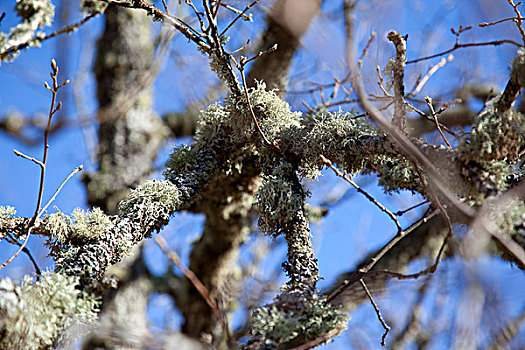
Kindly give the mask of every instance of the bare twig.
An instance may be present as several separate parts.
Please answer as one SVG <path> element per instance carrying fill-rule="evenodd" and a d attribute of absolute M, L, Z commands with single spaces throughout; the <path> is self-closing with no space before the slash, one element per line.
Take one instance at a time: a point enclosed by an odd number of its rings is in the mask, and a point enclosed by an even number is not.
<path fill-rule="evenodd" d="M 381 70 L 379 65 L 377 65 L 376 68 L 376 73 L 377 71 L 379 82 L 378 80 L 378 85 L 383 93 L 385 97 L 393 98 L 394 96 L 388 93 L 384 87 L 383 85 L 384 81 L 384 79 L 381 74 Z"/>
<path fill-rule="evenodd" d="M 483 28 L 484 27 L 490 26 L 502 23 L 508 21 L 513 21 L 517 19 L 524 20 L 525 18 L 521 17 L 517 18 L 515 17 L 511 17 L 509 18 L 501 19 L 496 21 L 490 22 L 483 22 L 479 24 L 478 25 L 478 26 Z"/>
<path fill-rule="evenodd" d="M 265 54 L 273 52 L 277 49 L 277 44 L 265 51 L 261 52 L 249 59 L 243 56 L 240 57 L 238 66 L 236 63 L 236 65 L 241 74 L 244 90 L 245 97 L 253 120 L 256 128 L 263 140 L 267 145 L 272 146 L 272 144 L 266 137 L 259 125 L 252 106 L 249 96 L 247 88 L 247 84 L 245 75 L 244 70 L 246 64 L 251 61 Z"/>
<path fill-rule="evenodd" d="M 351 179 L 334 166 L 332 162 L 328 159 L 322 155 L 320 155 L 321 161 L 326 165 L 330 167 L 336 174 L 338 176 L 342 178 L 353 186 L 356 190 L 362 194 L 382 211 L 386 213 L 394 222 L 397 228 L 398 234 L 402 232 L 401 226 L 399 222 L 393 213 L 380 203 L 374 198 L 361 188 Z"/>
<path fill-rule="evenodd" d="M 259 0 L 254 0 L 253 2 L 246 6 L 246 8 L 224 29 L 219 36 L 219 37 L 223 37 L 223 36 L 239 19 L 244 16 L 247 11 L 253 6 L 259 2 Z"/>
<path fill-rule="evenodd" d="M 32 263 L 34 267 L 36 276 L 37 276 L 37 281 L 39 280 L 41 275 L 41 271 L 35 259 L 34 259 L 32 255 L 27 247 L 22 248 L 22 252 L 26 254 Z M 9 233 L 7 233 L 6 238 L 5 236 L 7 242 L 20 246 L 21 246 L 21 243 L 14 237 Z"/>
<path fill-rule="evenodd" d="M 143 0 L 138 0 L 131 2 L 111 0 L 100 0 L 107 3 L 127 8 L 141 9 L 152 15 L 156 18 L 163 21 L 164 23 L 172 26 L 189 39 L 202 48 L 206 53 L 211 54 L 211 47 L 205 41 L 201 33 L 198 32 L 179 18 L 168 14 L 160 10 L 153 5 Z"/>
<path fill-rule="evenodd" d="M 399 211 L 395 213 L 393 213 L 397 216 L 401 216 L 407 212 L 412 210 L 422 205 L 429 203 L 429 201 L 427 200 L 420 203 L 410 207 L 404 210 Z"/>
<path fill-rule="evenodd" d="M 452 147 L 448 141 L 447 140 L 441 129 L 432 103 L 432 99 L 428 96 L 427 97 L 426 95 L 425 100 L 430 110 L 432 118 L 433 118 L 437 129 L 442 137 L 444 141 L 448 146 L 450 148 Z"/>
<path fill-rule="evenodd" d="M 186 267 L 181 263 L 180 258 L 176 252 L 168 249 L 166 241 L 160 236 L 156 236 L 155 241 L 164 253 L 181 271 L 197 290 L 212 310 L 223 329 L 226 335 L 229 346 L 233 347 L 234 343 L 227 322 L 227 320 L 221 312 L 217 304 L 210 296 L 208 291 L 204 285 L 195 274 L 195 273 Z"/>
<path fill-rule="evenodd" d="M 518 6 L 522 3 L 521 1 L 515 4 L 513 0 L 508 0 L 508 2 L 512 7 L 517 16 L 513 21 L 514 21 L 521 35 L 524 45 L 525 43 L 525 31 L 522 25 L 522 17 L 518 8 Z"/>
<path fill-rule="evenodd" d="M 406 97 L 408 98 L 412 98 L 420 92 L 423 87 L 433 74 L 437 72 L 438 69 L 443 67 L 448 62 L 452 61 L 455 57 L 453 55 L 449 55 L 446 59 L 444 58 L 438 63 L 430 68 L 426 75 L 420 80 L 418 84 Z"/>
<path fill-rule="evenodd" d="M 40 217 L 55 199 L 61 190 L 68 181 L 78 172 L 82 170 L 83 170 L 83 165 L 80 165 L 71 172 L 67 177 L 61 184 L 55 192 L 51 198 L 41 210 L 39 214 Z"/>
<path fill-rule="evenodd" d="M 385 330 L 385 332 L 382 337 L 381 344 L 384 348 L 386 345 L 386 338 L 391 328 L 384 320 L 382 316 L 379 308 L 373 298 L 373 297 L 362 278 L 359 281 L 368 297 L 375 310 L 375 311 L 380 322 Z"/>
<path fill-rule="evenodd" d="M 44 167 L 44 164 L 40 161 L 23 153 L 15 149 L 13 151 L 15 154 L 16 155 L 29 160 L 32 161 L 38 165 L 42 168 Z"/>
<path fill-rule="evenodd" d="M 235 8 L 234 7 L 224 3 L 220 2 L 220 6 L 222 6 L 231 11 L 238 14 L 241 14 L 243 18 L 243 20 L 248 21 L 252 18 L 251 17 L 247 15 L 242 11 Z"/>
<path fill-rule="evenodd" d="M 366 275 L 378 273 L 384 273 L 400 279 L 416 278 L 429 272 L 427 271 L 411 275 L 405 275 L 398 273 L 387 271 L 380 272 L 371 270 L 380 259 L 402 239 L 415 229 L 425 222 L 437 215 L 440 211 L 435 210 L 427 216 L 425 216 L 414 223 L 412 225 L 395 236 L 380 249 L 370 260 L 366 265 L 359 269 L 358 273 L 352 278 L 344 282 L 327 297 L 327 303 L 332 301 L 351 285 Z"/>
<path fill-rule="evenodd" d="M 49 132 L 52 118 L 57 111 L 61 109 L 62 104 L 59 102 L 55 105 L 58 90 L 65 85 L 69 84 L 70 80 L 66 80 L 66 81 L 58 85 L 58 72 L 59 70 L 55 60 L 52 58 L 51 65 L 51 69 L 52 87 L 46 82 L 44 82 L 45 87 L 52 92 L 52 99 L 48 116 L 47 125 L 44 132 L 44 141 L 43 158 L 41 162 L 40 162 L 33 158 L 23 155 L 19 152 L 14 153 L 32 161 L 33 161 L 39 165 L 41 169 L 40 180 L 37 203 L 36 206 L 35 211 L 27 227 L 27 233 L 23 243 L 20 246 L 16 253 L 9 258 L 5 263 L 0 266 L 0 270 L 13 261 L 13 260 L 25 247 L 31 234 L 31 231 L 36 221 L 41 214 L 40 209 L 42 201 L 47 161 L 48 151 L 49 146 L 48 143 Z"/>
<path fill-rule="evenodd" d="M 430 59 L 446 55 L 458 49 L 463 48 L 473 47 L 488 46 L 498 46 L 504 44 L 510 44 L 514 45 L 518 47 L 522 47 L 524 46 L 513 40 L 507 39 L 503 39 L 501 40 L 497 40 L 485 42 L 477 43 L 471 43 L 461 44 L 457 43 L 451 48 L 442 52 L 432 55 L 419 58 L 412 60 L 406 62 L 406 64 L 411 64 Z"/>
<path fill-rule="evenodd" d="M 358 60 L 358 70 L 357 75 L 360 75 L 361 73 L 362 68 L 363 64 L 363 60 L 367 55 L 370 47 L 372 43 L 376 36 L 376 33 L 373 31 L 370 36 Z"/>

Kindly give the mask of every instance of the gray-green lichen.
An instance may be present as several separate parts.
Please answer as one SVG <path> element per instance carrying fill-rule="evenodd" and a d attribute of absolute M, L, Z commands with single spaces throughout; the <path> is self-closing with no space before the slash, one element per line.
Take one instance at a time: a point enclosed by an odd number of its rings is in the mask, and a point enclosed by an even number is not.
<path fill-rule="evenodd" d="M 187 165 L 196 161 L 196 154 L 195 150 L 190 147 L 186 145 L 182 145 L 182 146 L 174 148 L 168 159 L 166 163 L 166 168 L 163 174 L 167 178 L 175 176 L 186 168 Z"/>
<path fill-rule="evenodd" d="M 301 302 L 301 309 L 293 308 L 290 310 L 286 310 L 285 306 L 281 306 L 273 305 L 261 307 L 255 310 L 251 320 L 251 332 L 253 336 L 265 339 L 265 345 L 272 349 L 285 347 L 297 345 L 292 342 L 295 340 L 300 344 L 317 338 L 336 328 L 341 328 L 347 321 L 347 315 L 338 311 L 338 310 L 327 303 L 325 298 L 316 294 L 313 294 Z"/>
<path fill-rule="evenodd" d="M 42 35 L 38 33 L 34 36 L 38 29 L 52 24 L 54 17 L 54 13 L 55 7 L 50 0 L 17 0 L 15 7 L 17 14 L 21 19 L 21 23 L 11 29 L 8 35 L 0 32 L 0 53 L 6 50 L 17 46 L 26 42 L 31 42 L 31 46 L 35 46 L 39 45 L 39 39 Z M 14 59 L 18 52 L 16 51 L 2 58 L 2 60 L 10 60 Z"/>
<path fill-rule="evenodd" d="M 263 182 L 255 196 L 256 200 L 256 204 L 260 214 L 259 223 L 259 229 L 263 232 L 275 235 L 279 234 L 284 224 L 290 221 L 297 212 L 303 209 L 303 199 L 301 195 L 295 193 L 292 188 L 292 184 L 284 178 L 289 174 L 287 173 L 294 170 L 288 162 L 275 167 L 271 175 L 262 175 Z"/>
<path fill-rule="evenodd" d="M 375 141 L 379 145 L 382 135 L 367 122 L 361 119 L 353 119 L 351 114 L 339 112 L 335 113 L 318 112 L 307 116 L 301 122 L 301 128 L 294 125 L 284 130 L 278 137 L 282 140 L 283 145 L 300 159 L 300 172 L 303 177 L 314 178 L 319 175 L 324 165 L 318 156 L 322 154 L 350 174 L 358 173 L 368 163 L 373 161 L 380 153 L 375 152 L 380 151 L 372 147 Z"/>
<path fill-rule="evenodd" d="M 111 220 L 99 208 L 95 208 L 91 211 L 89 210 L 85 211 L 81 209 L 76 208 L 70 217 L 61 212 L 50 214 L 47 218 L 45 229 L 51 234 L 52 240 L 62 246 L 70 244 L 79 245 L 94 241 L 105 229 L 111 225 Z"/>
<path fill-rule="evenodd" d="M 14 207 L 8 206 L 0 206 L 0 231 L 1 231 L 4 225 L 4 221 L 3 220 L 15 215 L 16 214 L 16 210 Z"/>
<path fill-rule="evenodd" d="M 8 278 L 0 280 L 0 332 L 2 336 L 0 340 L 0 349 L 19 350 L 45 349 L 55 347 L 60 340 L 60 336 L 66 328 L 76 323 L 89 323 L 94 321 L 96 317 L 98 302 L 94 297 L 77 289 L 78 278 L 57 273 L 44 273 L 39 281 L 35 282 L 27 276 L 19 287 Z"/>
<path fill-rule="evenodd" d="M 248 89 L 248 93 L 251 105 L 260 127 L 267 139 L 272 140 L 283 130 L 293 126 L 298 127 L 300 124 L 301 112 L 292 112 L 288 103 L 281 99 L 273 90 L 267 92 L 265 82 L 257 82 L 256 86 Z M 236 99 L 234 103 L 231 107 L 240 114 L 238 120 L 235 120 L 236 125 L 247 135 L 252 136 L 256 131 L 255 125 L 244 94 L 241 98 Z"/>
<path fill-rule="evenodd" d="M 378 184 L 382 186 L 386 192 L 399 192 L 399 190 L 404 189 L 425 194 L 425 189 L 419 177 L 419 175 L 415 170 L 412 163 L 403 158 L 399 157 L 400 158 L 392 158 L 383 160 L 377 170 L 379 175 L 379 179 Z"/>
<path fill-rule="evenodd" d="M 459 146 L 459 151 L 462 159 L 466 161 L 482 161 L 511 159 L 515 157 L 523 147 L 525 143 L 525 116 L 516 110 L 510 109 L 502 113 L 496 113 L 494 107 L 497 103 L 499 96 L 488 103 L 484 111 L 477 117 L 470 134 Z"/>
<path fill-rule="evenodd" d="M 147 225 L 148 222 L 159 222 L 167 223 L 170 217 L 181 205 L 180 193 L 178 188 L 169 181 L 151 180 L 131 191 L 129 195 L 119 203 L 119 211 L 126 214 L 136 222 L 140 222 Z"/>
<path fill-rule="evenodd" d="M 517 197 L 511 199 L 503 202 L 498 199 L 498 197 L 491 197 L 484 203 L 490 213 L 490 222 L 494 224 L 497 229 L 506 234 L 513 236 L 516 232 L 516 227 L 524 222 L 525 214 L 525 203 Z"/>
<path fill-rule="evenodd" d="M 106 9 L 108 5 L 107 3 L 103 1 L 93 0 L 82 0 L 80 6 L 81 10 L 87 11 L 89 13 L 101 13 Z"/>

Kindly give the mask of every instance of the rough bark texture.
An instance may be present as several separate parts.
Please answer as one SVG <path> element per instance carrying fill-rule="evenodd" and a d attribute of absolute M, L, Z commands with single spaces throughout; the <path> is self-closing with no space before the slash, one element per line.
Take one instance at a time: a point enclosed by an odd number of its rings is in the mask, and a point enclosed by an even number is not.
<path fill-rule="evenodd" d="M 98 43 L 97 55 L 94 68 L 97 81 L 97 95 L 100 109 L 98 115 L 99 126 L 98 171 L 83 177 L 87 188 L 89 205 L 99 207 L 109 213 L 115 213 L 119 201 L 133 188 L 147 179 L 158 151 L 167 133 L 163 123 L 152 111 L 152 94 L 151 85 L 154 79 L 153 42 L 151 34 L 151 21 L 143 12 L 110 6 L 106 11 L 104 32 Z"/>
<path fill-rule="evenodd" d="M 118 204 L 132 188 L 145 181 L 151 170 L 159 148 L 166 134 L 163 124 L 152 110 L 153 54 L 154 50 L 150 19 L 143 12 L 110 6 L 106 11 L 104 32 L 98 43 L 95 66 L 99 107 L 98 171 L 84 177 L 88 195 L 88 204 L 102 208 L 107 213 L 116 213 Z M 116 266 L 116 271 L 125 272 L 116 275 L 118 282 L 117 288 L 104 291 L 99 325 L 85 342 L 83 348 L 88 349 L 110 348 L 115 349 L 142 349 L 147 341 L 147 324 L 146 309 L 150 291 L 140 248 L 136 248 L 131 256 Z"/>

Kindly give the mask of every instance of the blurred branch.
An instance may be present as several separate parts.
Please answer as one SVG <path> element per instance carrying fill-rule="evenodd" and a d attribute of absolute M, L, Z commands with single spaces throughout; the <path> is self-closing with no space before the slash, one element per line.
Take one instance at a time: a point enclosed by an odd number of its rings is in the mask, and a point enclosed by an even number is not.
<path fill-rule="evenodd" d="M 84 18 L 78 22 L 72 24 L 50 34 L 46 35 L 42 37 L 36 37 L 24 43 L 8 48 L 0 53 L 0 60 L 11 54 L 26 48 L 31 45 L 33 45 L 36 43 L 40 43 L 44 41 L 65 33 L 70 33 L 78 29 L 82 25 L 91 19 L 99 15 L 101 12 L 94 12 Z"/>

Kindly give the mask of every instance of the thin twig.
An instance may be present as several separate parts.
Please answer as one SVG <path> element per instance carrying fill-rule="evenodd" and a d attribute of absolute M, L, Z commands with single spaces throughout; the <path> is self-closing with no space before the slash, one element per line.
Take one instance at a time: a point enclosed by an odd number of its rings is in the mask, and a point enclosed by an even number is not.
<path fill-rule="evenodd" d="M 240 70 L 244 88 L 245 95 L 248 105 L 251 116 L 257 129 L 263 140 L 267 145 L 271 146 L 272 144 L 266 137 L 259 125 L 252 106 L 247 89 L 247 85 L 245 76 L 244 72 L 244 68 Z"/>
<path fill-rule="evenodd" d="M 51 198 L 40 211 L 39 216 L 41 216 L 46 210 L 49 206 L 56 198 L 59 193 L 63 187 L 71 178 L 73 176 L 78 172 L 82 170 L 83 170 L 83 165 L 80 165 L 71 172 L 58 188 L 55 192 Z"/>
<path fill-rule="evenodd" d="M 204 285 L 195 274 L 195 273 L 183 265 L 178 255 L 175 251 L 168 249 L 166 241 L 160 236 L 156 236 L 155 241 L 164 253 L 181 271 L 197 290 L 211 309 L 222 327 L 226 335 L 229 346 L 232 348 L 234 344 L 232 336 L 227 323 L 227 319 L 222 314 L 218 307 L 216 302 L 211 298 L 208 291 Z"/>
<path fill-rule="evenodd" d="M 522 2 L 521 1 L 516 4 L 515 5 L 513 0 L 508 0 L 508 2 L 512 7 L 517 16 L 514 20 L 515 23 L 520 33 L 524 44 L 525 44 L 525 31 L 522 25 L 522 18 L 520 13 L 518 7 Z"/>
<path fill-rule="evenodd" d="M 432 99 L 428 96 L 427 97 L 426 95 L 425 100 L 430 110 L 431 114 L 432 117 L 435 123 L 437 129 L 442 137 L 444 141 L 448 146 L 449 148 L 453 148 L 447 140 L 441 129 L 432 103 Z"/>
<path fill-rule="evenodd" d="M 0 60 L 10 54 L 28 47 L 28 46 L 35 41 L 42 42 L 49 39 L 64 33 L 69 33 L 75 30 L 89 20 L 97 16 L 100 12 L 94 12 L 84 18 L 78 22 L 63 28 L 48 35 L 47 35 L 40 39 L 37 37 L 18 45 L 9 48 L 0 53 Z"/>
<path fill-rule="evenodd" d="M 22 250 L 28 257 L 32 263 L 34 267 L 36 276 L 37 276 L 37 281 L 39 280 L 41 275 L 41 271 L 36 261 L 33 257 L 29 250 L 25 246 Z M 21 243 L 14 237 L 9 233 L 7 233 L 6 238 L 7 242 L 20 246 L 21 246 Z"/>
<path fill-rule="evenodd" d="M 239 61 L 239 65 L 236 65 L 241 74 L 244 90 L 244 92 L 252 118 L 257 129 L 263 140 L 267 145 L 272 146 L 272 144 L 266 137 L 259 125 L 252 106 L 249 96 L 247 88 L 247 84 L 245 75 L 244 70 L 245 65 L 249 62 L 265 54 L 273 52 L 277 49 L 277 43 L 270 48 L 262 52 L 260 52 L 256 55 L 249 59 L 243 56 L 240 57 Z"/>
<path fill-rule="evenodd" d="M 166 4 L 166 0 L 162 0 L 162 3 L 164 7 L 166 14 L 170 15 L 170 14 L 167 3 Z"/>
<path fill-rule="evenodd" d="M 235 8 L 234 7 L 224 3 L 220 2 L 220 5 L 231 11 L 235 13 L 240 14 L 243 16 L 243 20 L 247 21 L 251 20 L 251 17 L 247 15 L 242 11 Z"/>
<path fill-rule="evenodd" d="M 434 121 L 432 118 L 425 113 L 414 106 L 410 103 L 407 103 L 407 107 L 408 107 L 421 116 L 430 121 Z M 450 128 L 443 124 L 438 121 L 440 128 L 445 131 L 459 140 L 459 136 L 453 131 Z M 447 109 L 452 105 L 456 103 L 456 101 L 454 101 L 454 102 L 444 106 L 439 109 L 436 113 L 436 115 L 437 115 L 443 112 Z"/>
<path fill-rule="evenodd" d="M 440 62 L 430 68 L 426 75 L 422 78 L 412 92 L 408 93 L 406 97 L 410 99 L 411 98 L 412 98 L 420 92 L 423 87 L 433 74 L 436 73 L 439 68 L 441 68 L 446 65 L 446 63 L 451 61 L 455 58 L 454 57 L 453 55 L 449 55 L 447 58 L 443 58 Z"/>
<path fill-rule="evenodd" d="M 44 133 L 44 143 L 43 158 L 40 165 L 36 160 L 34 161 L 41 166 L 40 180 L 37 203 L 36 206 L 35 211 L 27 227 L 27 233 L 23 243 L 14 255 L 11 256 L 5 263 L 0 266 L 0 269 L 11 263 L 14 259 L 25 247 L 31 234 L 31 231 L 36 221 L 41 214 L 40 210 L 42 201 L 47 161 L 48 151 L 49 146 L 48 141 L 49 134 L 52 118 L 57 111 L 61 109 L 62 104 L 59 102 L 55 105 L 58 90 L 65 85 L 69 84 L 70 80 L 67 80 L 61 84 L 58 84 L 58 72 L 59 70 L 55 60 L 51 59 L 51 69 L 52 87 L 47 82 L 43 82 L 45 87 L 52 92 L 52 99 L 48 116 L 47 124 Z M 26 156 L 26 158 L 33 160 Z"/>
<path fill-rule="evenodd" d="M 368 39 L 367 43 L 364 48 L 358 60 L 358 70 L 357 75 L 360 75 L 361 73 L 362 68 L 363 64 L 363 60 L 367 55 L 370 47 L 373 41 L 376 37 L 376 34 L 373 30 L 372 32 L 369 39 Z"/>
<path fill-rule="evenodd" d="M 435 260 L 434 264 L 427 269 L 422 271 L 423 274 L 427 272 L 434 273 L 436 270 L 442 258 L 444 251 L 448 244 L 448 241 L 452 238 L 454 234 L 452 224 L 450 217 L 441 202 L 439 198 L 435 193 L 433 189 L 429 186 L 425 178 L 418 169 L 417 165 L 413 161 L 413 166 L 415 170 L 418 174 L 421 182 L 426 189 L 429 196 L 433 197 L 435 203 L 439 209 L 442 214 L 444 218 L 448 228 L 448 232 L 443 241 Z"/>
<path fill-rule="evenodd" d="M 517 19 L 524 20 L 525 18 L 521 17 L 517 18 L 515 17 L 511 17 L 509 18 L 501 19 L 496 21 L 490 22 L 483 22 L 479 24 L 478 25 L 478 26 L 483 28 L 484 27 L 490 26 L 508 21 L 514 21 Z"/>
<path fill-rule="evenodd" d="M 402 230 L 401 226 L 394 214 L 365 191 L 358 186 L 355 182 L 335 167 L 331 161 L 322 155 L 320 155 L 321 161 L 326 165 L 330 167 L 336 174 L 338 176 L 342 178 L 353 186 L 356 190 L 362 194 L 382 211 L 386 213 L 394 222 L 397 228 L 399 234 Z"/>
<path fill-rule="evenodd" d="M 463 48 L 473 47 L 486 46 L 498 46 L 504 44 L 510 44 L 514 45 L 518 47 L 522 47 L 524 46 L 513 40 L 507 39 L 503 39 L 501 40 L 496 40 L 487 42 L 477 43 L 471 43 L 461 44 L 457 43 L 451 48 L 442 52 L 433 55 L 427 56 L 412 60 L 406 62 L 406 64 L 411 64 L 430 59 L 442 56 L 450 53 L 458 49 Z"/>
<path fill-rule="evenodd" d="M 13 151 L 15 154 L 16 155 L 34 162 L 42 168 L 44 167 L 44 164 L 40 161 L 23 153 L 15 149 Z"/>
<path fill-rule="evenodd" d="M 243 50 L 249 45 L 250 41 L 250 39 L 248 39 L 246 43 L 241 47 L 230 53 L 230 55 L 232 55 Z"/>
<path fill-rule="evenodd" d="M 126 8 L 141 9 L 161 20 L 166 24 L 171 25 L 190 40 L 197 44 L 199 46 L 207 53 L 211 53 L 211 48 L 205 41 L 201 33 L 200 33 L 187 24 L 182 20 L 174 16 L 171 16 L 160 10 L 151 4 L 143 0 L 136 0 L 132 2 L 109 0 L 100 0 L 104 2 Z"/>
<path fill-rule="evenodd" d="M 223 37 L 223 36 L 233 25 L 234 24 L 253 6 L 259 2 L 259 0 L 255 0 L 250 4 L 246 6 L 246 7 L 233 21 L 223 30 L 219 36 L 219 37 Z"/>
<path fill-rule="evenodd" d="M 374 299 L 365 283 L 362 278 L 359 281 L 367 295 L 370 301 L 374 308 L 378 318 L 380 322 L 385 330 L 385 332 L 382 337 L 381 344 L 384 348 L 386 345 L 386 338 L 391 328 L 384 320 L 382 316 L 379 308 L 374 300 Z"/>
<path fill-rule="evenodd" d="M 410 207 L 404 210 L 399 211 L 395 213 L 393 213 L 397 216 L 401 216 L 407 212 L 412 210 L 422 205 L 429 203 L 429 200 L 426 200 L 420 203 Z"/>
<path fill-rule="evenodd" d="M 378 80 L 378 85 L 383 93 L 386 97 L 393 98 L 394 96 L 388 93 L 384 87 L 383 85 L 384 81 L 384 79 L 381 74 L 381 70 L 379 65 L 376 65 L 376 73 L 377 71 L 379 82 Z"/>
<path fill-rule="evenodd" d="M 355 282 L 364 276 L 375 272 L 370 271 L 377 262 L 401 240 L 415 229 L 432 218 L 437 215 L 439 211 L 435 210 L 427 216 L 423 217 L 414 223 L 412 225 L 395 236 L 380 249 L 369 261 L 366 265 L 359 269 L 358 273 L 352 278 L 343 283 L 327 297 L 327 302 L 331 302 L 346 289 Z M 388 271 L 383 272 L 401 279 L 405 277 L 405 275 Z M 417 278 L 419 274 L 416 274 L 407 276 L 406 278 Z"/>

